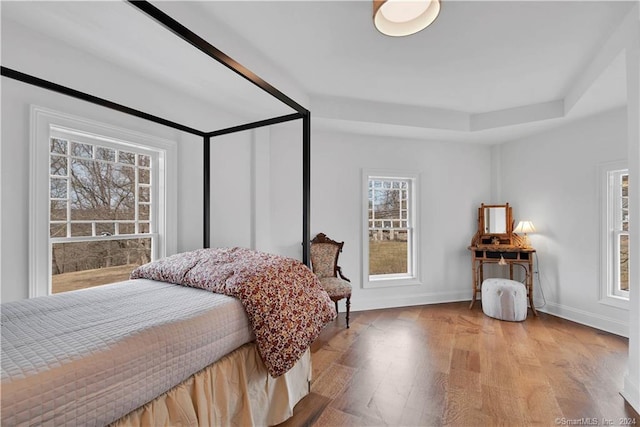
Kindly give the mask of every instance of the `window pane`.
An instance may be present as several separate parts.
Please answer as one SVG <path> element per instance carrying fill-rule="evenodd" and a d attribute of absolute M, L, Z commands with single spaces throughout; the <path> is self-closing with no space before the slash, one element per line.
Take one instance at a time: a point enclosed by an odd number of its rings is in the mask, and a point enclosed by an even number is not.
<path fill-rule="evenodd" d="M 50 175 L 65 176 L 67 175 L 67 158 L 65 157 L 52 155 L 50 158 Z"/>
<path fill-rule="evenodd" d="M 150 156 L 144 155 L 139 155 L 139 166 L 149 167 L 150 165 Z"/>
<path fill-rule="evenodd" d="M 56 243 L 52 244 L 52 292 L 56 293 L 85 288 L 120 281 L 127 280 L 131 272 L 136 266 L 141 265 L 150 261 L 151 247 L 151 238 L 141 238 L 90 242 Z"/>
<path fill-rule="evenodd" d="M 119 226 L 119 234 L 134 234 L 135 232 L 135 224 L 133 223 L 120 223 Z"/>
<path fill-rule="evenodd" d="M 67 179 L 51 178 L 51 184 L 50 197 L 55 198 L 62 199 L 67 198 Z"/>
<path fill-rule="evenodd" d="M 370 232 L 369 252 L 369 275 L 392 274 L 398 274 L 407 273 L 408 246 L 406 241 L 396 240 L 383 240 L 390 238 L 389 231 L 376 230 Z M 406 231 L 404 234 L 406 240 Z M 398 238 L 402 236 L 394 236 Z"/>
<path fill-rule="evenodd" d="M 50 237 L 66 237 L 67 224 L 60 224 L 56 223 L 54 224 L 50 224 Z"/>
<path fill-rule="evenodd" d="M 74 142 L 73 141 L 71 145 L 72 149 L 71 155 L 73 156 L 85 158 L 93 158 L 93 145 Z"/>
<path fill-rule="evenodd" d="M 139 189 L 139 202 L 150 202 L 150 188 L 147 186 L 140 186 Z"/>
<path fill-rule="evenodd" d="M 108 186 L 102 184 L 100 164 L 91 160 L 86 160 L 72 159 L 71 164 L 71 220 L 96 219 L 108 219 L 105 214 L 108 209 L 108 200 L 104 193 Z"/>
<path fill-rule="evenodd" d="M 92 224 L 90 223 L 74 223 L 72 224 L 71 225 L 71 236 L 77 237 L 78 236 L 86 237 L 87 236 L 92 236 L 93 234 Z"/>
<path fill-rule="evenodd" d="M 399 218 L 400 204 L 399 192 L 390 190 L 388 191 L 381 191 L 379 190 L 375 192 L 374 209 L 376 218 Z"/>
<path fill-rule="evenodd" d="M 68 141 L 60 139 L 55 138 L 51 138 L 50 152 L 53 153 L 66 155 L 67 151 Z"/>
<path fill-rule="evenodd" d="M 623 291 L 628 291 L 629 289 L 628 264 L 629 236 L 627 235 L 620 235 L 619 244 L 619 289 Z"/>
<path fill-rule="evenodd" d="M 118 162 L 126 164 L 135 165 L 135 157 L 136 159 L 135 153 L 128 152 L 124 151 L 119 151 L 118 160 Z"/>
<path fill-rule="evenodd" d="M 50 205 L 50 220 L 67 220 L 67 202 L 58 200 L 51 200 Z"/>
<path fill-rule="evenodd" d="M 139 219 L 142 220 L 148 221 L 150 218 L 149 209 L 149 205 L 144 204 L 140 204 L 139 207 Z"/>
<path fill-rule="evenodd" d="M 140 168 L 139 171 L 139 183 L 142 184 L 149 184 L 150 182 L 150 173 L 149 169 Z"/>
<path fill-rule="evenodd" d="M 114 223 L 97 223 L 96 226 L 96 235 L 99 236 L 111 236 L 115 234 L 115 227 Z"/>
<path fill-rule="evenodd" d="M 96 159 L 107 161 L 115 161 L 115 150 L 109 148 L 101 147 L 96 147 Z"/>
<path fill-rule="evenodd" d="M 72 180 L 71 184 L 72 190 L 72 219 L 95 219 L 99 220 L 116 219 L 134 219 L 134 211 L 135 197 L 134 190 L 135 186 L 133 181 L 134 171 L 133 167 L 87 160 L 72 159 Z"/>

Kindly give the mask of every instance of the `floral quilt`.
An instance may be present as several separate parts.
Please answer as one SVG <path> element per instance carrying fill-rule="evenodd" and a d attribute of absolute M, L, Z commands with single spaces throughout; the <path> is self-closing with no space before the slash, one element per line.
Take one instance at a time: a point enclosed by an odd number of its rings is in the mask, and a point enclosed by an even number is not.
<path fill-rule="evenodd" d="M 259 352 L 271 376 L 276 377 L 286 372 L 293 366 L 319 334 L 325 325 L 336 317 L 334 305 L 314 274 L 302 263 L 294 259 L 236 247 L 230 248 L 202 249 L 178 254 L 137 267 L 131 274 L 132 279 L 143 278 L 195 287 L 235 297 L 242 302 L 254 331 Z"/>

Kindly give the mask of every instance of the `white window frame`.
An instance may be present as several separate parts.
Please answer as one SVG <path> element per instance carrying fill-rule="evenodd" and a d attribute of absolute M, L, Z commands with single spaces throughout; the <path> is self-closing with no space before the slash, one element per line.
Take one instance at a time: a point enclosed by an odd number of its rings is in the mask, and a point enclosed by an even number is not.
<path fill-rule="evenodd" d="M 616 227 L 617 220 L 620 216 L 621 203 L 619 199 L 620 187 L 618 183 L 622 174 L 628 174 L 628 167 L 626 161 L 616 161 L 599 164 L 600 196 L 601 211 L 600 219 L 600 303 L 629 310 L 629 292 L 618 290 L 619 251 L 617 241 L 621 234 L 628 234 L 628 232 L 623 232 Z"/>
<path fill-rule="evenodd" d="M 420 233 L 419 218 L 419 188 L 420 174 L 411 172 L 395 170 L 362 169 L 362 199 L 361 203 L 362 209 L 362 275 L 364 288 L 379 288 L 422 284 L 420 273 L 419 240 Z M 368 198 L 369 179 L 383 179 L 409 180 L 409 209 L 408 214 L 410 233 L 408 237 L 410 256 L 408 260 L 408 274 L 369 275 L 369 211 Z"/>
<path fill-rule="evenodd" d="M 146 151 L 158 152 L 157 169 L 157 211 L 151 213 L 157 215 L 156 230 L 149 230 L 157 236 L 156 249 L 151 253 L 152 258 L 156 259 L 176 252 L 177 230 L 177 143 L 172 141 L 70 115 L 36 106 L 31 106 L 30 117 L 30 160 L 29 235 L 29 298 L 51 294 L 51 243 L 49 227 L 50 210 L 49 205 L 49 167 L 50 139 L 53 132 L 60 131 L 76 134 L 79 139 L 88 138 L 93 140 L 92 144 L 124 144 Z"/>

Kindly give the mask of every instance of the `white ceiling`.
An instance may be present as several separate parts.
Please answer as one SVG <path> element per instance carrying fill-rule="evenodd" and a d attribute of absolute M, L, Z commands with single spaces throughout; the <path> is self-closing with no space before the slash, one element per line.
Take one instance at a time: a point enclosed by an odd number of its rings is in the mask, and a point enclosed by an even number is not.
<path fill-rule="evenodd" d="M 480 113 L 559 99 L 603 41 L 621 21 L 631 3 L 602 2 L 496 1 L 443 1 L 442 12 L 432 26 L 412 36 L 397 38 L 382 35 L 372 26 L 372 1 L 216 1 L 199 3 L 204 11 L 220 19 L 290 73 L 312 93 L 412 105 L 420 105 L 474 113 Z"/>
<path fill-rule="evenodd" d="M 576 83 L 633 6 L 633 1 L 468 1 L 442 0 L 442 12 L 433 25 L 415 35 L 399 38 L 385 37 L 372 27 L 372 1 L 263 1 L 182 2 L 170 6 L 187 9 L 215 25 L 222 26 L 266 57 L 309 95 L 314 126 L 325 129 L 460 141 L 496 143 L 542 131 L 575 119 L 626 105 L 625 59 L 620 54 L 591 81 L 587 90 L 576 92 Z M 100 9 L 100 3 L 86 2 L 80 12 L 34 2 L 46 12 L 39 17 L 24 6 L 12 6 L 9 17 L 44 33 L 154 79 L 210 101 L 212 93 L 224 94 L 226 104 L 234 91 L 240 92 L 236 84 L 226 85 L 227 91 L 216 89 L 212 72 L 198 73 L 203 68 L 202 59 L 181 53 L 179 61 L 166 61 L 179 47 L 164 39 L 161 53 L 143 49 L 125 41 L 133 39 L 153 44 L 158 35 L 144 32 L 135 22 L 118 25 L 117 34 L 106 37 L 94 30 L 110 26 L 99 21 L 113 22 L 115 15 Z M 76 22 L 75 31 L 62 30 L 56 19 Z M 567 103 L 567 96 L 580 94 L 575 105 Z M 243 95 L 241 111 L 245 110 L 249 100 Z M 167 9 L 167 3 L 156 2 L 157 7 Z M 3 20 L 7 9 L 3 1 Z"/>
<path fill-rule="evenodd" d="M 350 1 L 216 1 L 199 3 L 202 12 L 222 21 L 290 74 L 311 94 L 311 109 L 322 127 L 358 132 L 488 143 L 505 141 L 539 132 L 567 121 L 626 105 L 625 59 L 621 55 L 598 76 L 571 109 L 541 121 L 537 113 L 528 118 L 526 110 L 516 125 L 501 122 L 500 115 L 538 104 L 555 103 L 561 108 L 572 87 L 633 6 L 631 1 L 467 1 L 443 0 L 441 13 L 432 26 L 412 36 L 397 38 L 384 36 L 375 29 L 372 22 L 372 2 L 368 0 Z M 386 119 L 377 113 L 371 121 L 349 111 L 334 115 L 324 101 L 319 110 L 313 100 L 327 97 L 372 101 L 375 109 L 392 113 L 397 107 L 409 105 L 424 115 L 425 119 L 403 120 Z M 432 115 L 458 117 L 463 113 L 472 118 L 497 119 L 497 124 L 481 129 L 433 125 L 426 117 Z"/>

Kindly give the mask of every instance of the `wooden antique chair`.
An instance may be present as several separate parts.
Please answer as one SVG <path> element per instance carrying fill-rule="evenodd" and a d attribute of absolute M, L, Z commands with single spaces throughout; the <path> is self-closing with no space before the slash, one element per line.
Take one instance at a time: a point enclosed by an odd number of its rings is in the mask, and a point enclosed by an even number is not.
<path fill-rule="evenodd" d="M 344 246 L 344 242 L 337 242 L 329 238 L 323 233 L 319 233 L 311 242 L 311 257 L 312 269 L 320 281 L 321 284 L 334 303 L 338 312 L 338 301 L 346 297 L 346 327 L 349 328 L 350 301 L 352 288 L 349 279 L 344 276 L 338 263 L 339 254 Z"/>

